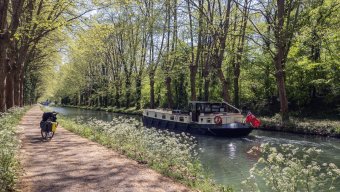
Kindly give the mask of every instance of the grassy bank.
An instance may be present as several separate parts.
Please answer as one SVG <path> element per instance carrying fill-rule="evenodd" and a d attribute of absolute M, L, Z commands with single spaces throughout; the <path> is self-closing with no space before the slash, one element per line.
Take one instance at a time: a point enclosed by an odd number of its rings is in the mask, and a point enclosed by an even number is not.
<path fill-rule="evenodd" d="M 10 112 L 0 114 L 0 191 L 15 191 L 15 185 L 18 178 L 18 175 L 20 171 L 19 162 L 17 157 L 17 153 L 20 145 L 19 137 L 18 139 L 17 131 L 16 127 L 27 108 L 14 108 L 8 111 Z"/>
<path fill-rule="evenodd" d="M 319 119 L 298 118 L 294 117 L 290 117 L 290 122 L 286 124 L 288 125 L 282 126 L 281 123 L 280 117 L 281 116 L 277 115 L 271 118 L 267 117 L 262 117 L 260 118 L 262 123 L 262 125 L 260 129 L 265 130 L 270 130 L 290 132 L 294 133 L 309 134 L 327 136 L 337 137 L 340 138 L 340 121 L 335 120 Z"/>
<path fill-rule="evenodd" d="M 63 127 L 75 133 L 91 140 L 99 143 L 143 164 L 147 164 L 151 168 L 192 188 L 201 191 L 232 191 L 232 189 L 215 184 L 206 174 L 198 160 L 197 147 L 194 138 L 185 134 L 176 134 L 171 132 L 154 129 L 148 129 L 142 126 L 138 121 L 131 119 L 117 118 L 110 122 L 106 122 L 94 120 L 85 124 L 77 120 L 71 120 L 60 116 L 59 121 Z"/>

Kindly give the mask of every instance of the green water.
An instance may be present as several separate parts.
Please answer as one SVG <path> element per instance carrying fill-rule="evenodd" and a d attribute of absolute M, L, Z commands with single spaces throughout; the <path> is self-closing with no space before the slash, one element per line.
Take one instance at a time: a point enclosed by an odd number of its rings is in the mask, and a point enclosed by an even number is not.
<path fill-rule="evenodd" d="M 199 155 L 203 165 L 211 174 L 217 183 L 233 186 L 236 190 L 240 189 L 240 183 L 249 176 L 249 170 L 258 159 L 260 157 L 246 153 L 254 146 L 259 146 L 263 143 L 269 143 L 273 145 L 288 144 L 292 144 L 298 147 L 315 147 L 323 151 L 322 158 L 318 161 L 330 163 L 334 163 L 340 168 L 340 139 L 316 136 L 294 134 L 288 133 L 262 131 L 260 130 L 254 130 L 249 136 L 242 138 L 219 138 L 207 136 L 195 136 L 198 142 L 198 146 L 201 150 Z M 82 117 L 85 119 L 94 118 L 106 121 L 111 121 L 113 117 L 122 116 L 123 115 L 101 111 L 88 110 L 82 109 L 59 107 L 54 107 L 50 109 L 70 117 Z M 340 183 L 336 184 L 336 186 L 340 192 Z M 130 117 L 132 116 L 124 115 L 126 117 Z M 133 117 L 140 118 L 137 115 Z"/>

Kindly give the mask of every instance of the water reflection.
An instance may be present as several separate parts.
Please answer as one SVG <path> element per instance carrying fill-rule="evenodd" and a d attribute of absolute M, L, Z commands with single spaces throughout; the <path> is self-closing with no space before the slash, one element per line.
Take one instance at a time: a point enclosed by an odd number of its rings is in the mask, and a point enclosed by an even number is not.
<path fill-rule="evenodd" d="M 232 143 L 231 142 L 228 146 L 228 155 L 230 159 L 235 159 L 236 155 L 235 154 L 236 150 L 236 146 Z"/>
<path fill-rule="evenodd" d="M 86 121 L 87 120 L 95 118 L 96 119 L 110 122 L 115 117 L 123 116 L 122 117 L 141 119 L 140 118 L 140 117 L 135 115 L 131 115 L 119 114 L 110 112 L 102 111 L 89 110 L 76 108 L 58 107 L 49 107 L 49 109 L 57 112 L 65 116 L 67 116 L 71 118 L 75 118 L 80 117 Z"/>

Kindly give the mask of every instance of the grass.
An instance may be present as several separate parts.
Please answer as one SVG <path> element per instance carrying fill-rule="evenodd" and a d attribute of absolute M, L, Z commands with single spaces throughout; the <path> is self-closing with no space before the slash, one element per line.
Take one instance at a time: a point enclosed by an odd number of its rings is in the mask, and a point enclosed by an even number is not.
<path fill-rule="evenodd" d="M 147 165 L 151 168 L 188 186 L 199 191 L 215 192 L 220 191 L 232 191 L 231 188 L 215 184 L 206 173 L 198 159 L 196 143 L 194 138 L 186 134 L 176 134 L 171 132 L 145 128 L 137 121 L 133 119 L 117 118 L 110 122 L 106 122 L 94 120 L 83 124 L 81 120 L 73 120 L 60 116 L 59 121 L 63 127 L 81 136 L 101 144 L 143 164 Z"/>
<path fill-rule="evenodd" d="M 20 146 L 20 141 L 18 136 L 16 127 L 22 117 L 27 109 L 28 108 L 12 108 L 6 113 L 0 114 L 0 192 L 16 191 L 15 187 L 17 182 L 20 171 L 20 166 L 19 161 L 17 156 L 18 150 Z"/>
<path fill-rule="evenodd" d="M 262 123 L 261 129 L 284 131 L 298 133 L 310 134 L 327 136 L 331 136 L 340 138 L 340 121 L 335 120 L 321 119 L 298 118 L 294 117 L 290 117 L 290 121 L 284 126 L 281 126 L 280 116 L 278 115 L 274 115 L 276 116 L 270 118 L 268 117 L 264 117 L 260 118 Z"/>

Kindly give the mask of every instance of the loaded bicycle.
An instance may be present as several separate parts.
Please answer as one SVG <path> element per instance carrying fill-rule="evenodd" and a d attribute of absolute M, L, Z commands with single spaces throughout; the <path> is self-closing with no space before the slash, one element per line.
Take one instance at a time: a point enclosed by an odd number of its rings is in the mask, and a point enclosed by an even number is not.
<path fill-rule="evenodd" d="M 52 139 L 56 131 L 56 129 L 58 125 L 57 118 L 57 114 L 59 113 L 53 112 L 44 112 L 40 124 L 41 131 L 41 135 L 44 140 L 51 139 Z"/>

